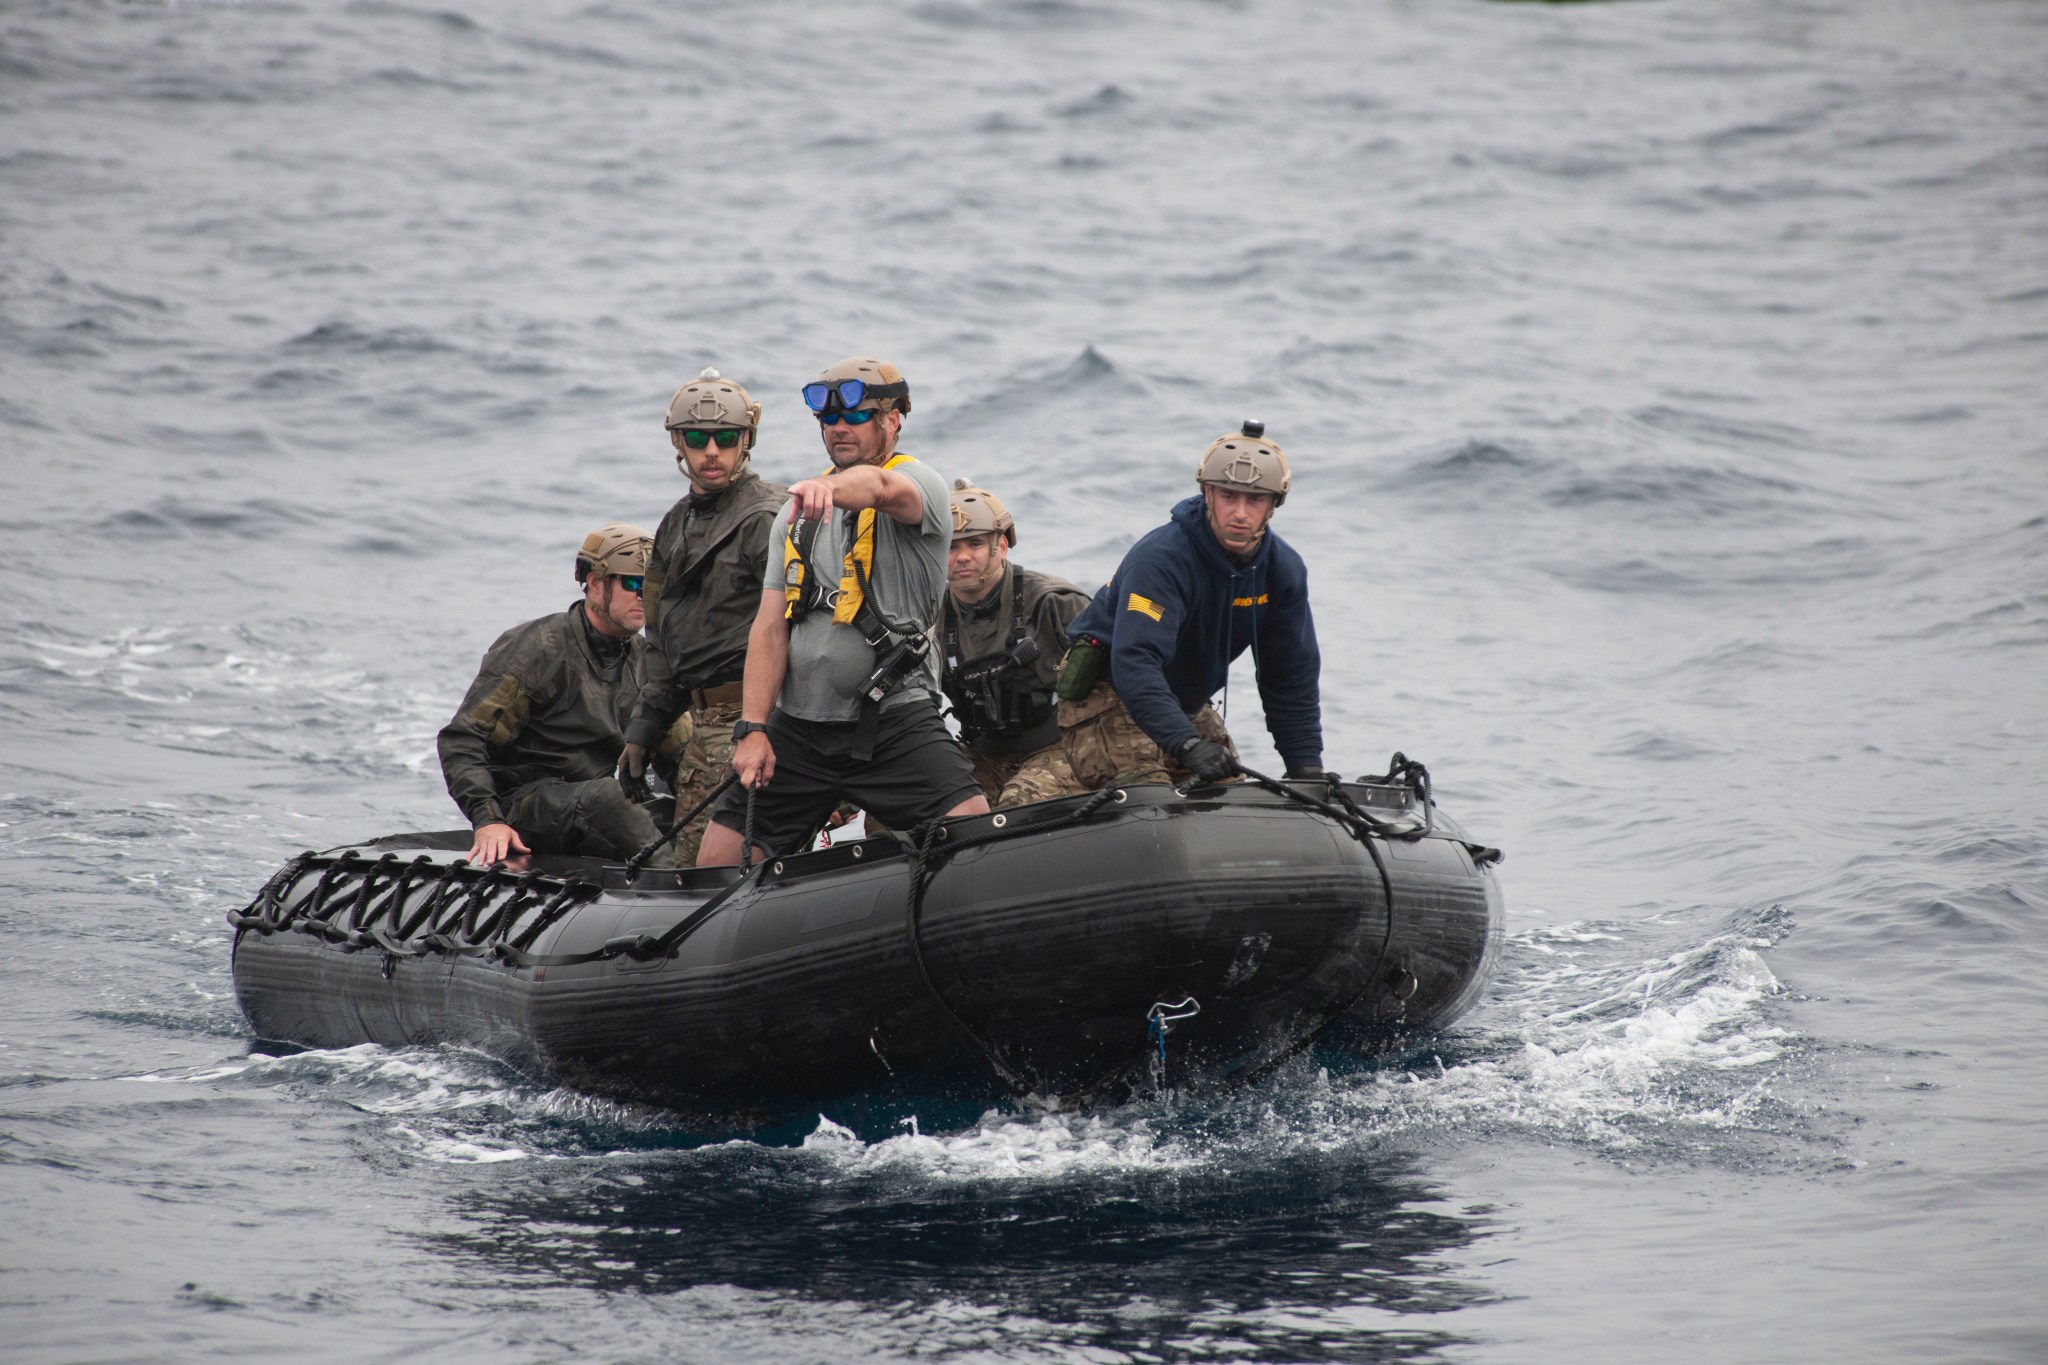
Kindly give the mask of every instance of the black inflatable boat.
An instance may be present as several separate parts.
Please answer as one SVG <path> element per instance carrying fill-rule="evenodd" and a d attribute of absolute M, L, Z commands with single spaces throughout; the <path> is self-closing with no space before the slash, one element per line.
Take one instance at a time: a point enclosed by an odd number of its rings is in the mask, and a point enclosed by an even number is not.
<path fill-rule="evenodd" d="M 1345 784 L 1256 782 L 1191 790 L 1141 786 L 941 822 L 738 869 L 642 870 L 580 858 L 536 857 L 524 870 L 468 866 L 469 831 L 394 836 L 292 860 L 237 914 L 233 974 L 241 1005 L 259 1037 L 308 1046 L 457 1044 L 478 1048 L 541 1080 L 679 1111 L 710 1131 L 754 1131 L 823 1114 L 864 1130 L 899 1114 L 1027 1096 L 1065 1105 L 1119 1100 L 1152 1086 L 1224 1088 L 1256 1077 L 1314 1042 L 1364 1055 L 1455 1019 L 1478 995 L 1502 939 L 1503 901 L 1491 867 L 1500 857 L 1435 809 L 1421 766 L 1398 762 L 1387 778 Z"/>

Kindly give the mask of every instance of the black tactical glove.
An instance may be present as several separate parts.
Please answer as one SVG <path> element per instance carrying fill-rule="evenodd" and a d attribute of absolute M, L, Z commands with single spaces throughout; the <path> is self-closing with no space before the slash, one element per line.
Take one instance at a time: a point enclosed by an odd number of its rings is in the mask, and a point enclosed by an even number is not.
<path fill-rule="evenodd" d="M 1321 781 L 1327 776 L 1322 765 L 1310 763 L 1291 766 L 1286 770 L 1284 776 L 1286 780 Z"/>
<path fill-rule="evenodd" d="M 1205 784 L 1217 783 L 1238 773 L 1239 767 L 1225 747 L 1194 735 L 1177 746 L 1173 754 L 1175 762 L 1193 773 L 1197 780 Z"/>
<path fill-rule="evenodd" d="M 652 792 L 646 778 L 648 751 L 644 745 L 628 742 L 623 746 L 618 769 L 618 778 L 621 789 L 630 800 L 643 804 L 651 799 Z"/>

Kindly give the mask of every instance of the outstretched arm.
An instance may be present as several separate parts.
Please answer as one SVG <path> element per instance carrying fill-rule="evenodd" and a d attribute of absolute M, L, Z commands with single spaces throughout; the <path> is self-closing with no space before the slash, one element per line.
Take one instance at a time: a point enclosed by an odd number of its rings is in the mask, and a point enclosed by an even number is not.
<path fill-rule="evenodd" d="M 924 497 L 916 482 L 901 473 L 872 465 L 856 465 L 823 477 L 800 481 L 789 488 L 799 516 L 819 521 L 835 507 L 857 511 L 872 508 L 903 524 L 916 525 L 924 519 Z"/>

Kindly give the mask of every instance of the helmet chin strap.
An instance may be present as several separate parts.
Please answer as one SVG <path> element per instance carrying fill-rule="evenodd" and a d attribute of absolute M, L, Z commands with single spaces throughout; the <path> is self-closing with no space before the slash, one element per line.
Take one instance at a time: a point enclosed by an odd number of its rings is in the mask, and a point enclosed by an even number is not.
<path fill-rule="evenodd" d="M 1251 553 L 1270 529 L 1272 514 L 1270 509 L 1265 519 L 1252 534 L 1245 551 L 1231 551 L 1225 537 L 1222 521 L 1214 506 L 1208 499 L 1205 484 L 1204 501 L 1204 512 L 1213 537 L 1229 553 Z"/>
<path fill-rule="evenodd" d="M 743 434 L 740 445 L 726 481 L 727 487 L 745 470 L 751 458 L 751 434 Z M 679 471 L 691 482 L 693 492 L 697 487 L 697 478 L 690 466 L 683 450 L 677 449 L 676 460 Z"/>
<path fill-rule="evenodd" d="M 1002 580 L 1006 562 L 998 559 L 992 545 L 988 561 L 982 572 L 972 583 L 973 596 L 972 605 L 978 605 L 985 601 L 990 593 Z"/>
<path fill-rule="evenodd" d="M 635 633 L 612 613 L 609 606 L 611 594 L 614 590 L 615 576 L 606 576 L 594 596 L 586 590 L 585 606 L 594 624 L 600 632 L 613 638 L 624 639 Z"/>

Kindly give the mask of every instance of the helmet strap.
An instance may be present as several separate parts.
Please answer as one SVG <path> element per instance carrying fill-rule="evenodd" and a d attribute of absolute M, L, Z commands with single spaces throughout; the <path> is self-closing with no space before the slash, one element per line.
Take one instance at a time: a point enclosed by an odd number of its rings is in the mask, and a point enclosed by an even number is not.
<path fill-rule="evenodd" d="M 593 571 L 588 577 L 585 586 L 584 610 L 592 626 L 601 634 L 614 639 L 626 639 L 634 633 L 610 611 L 610 602 L 616 575 L 599 575 Z"/>

